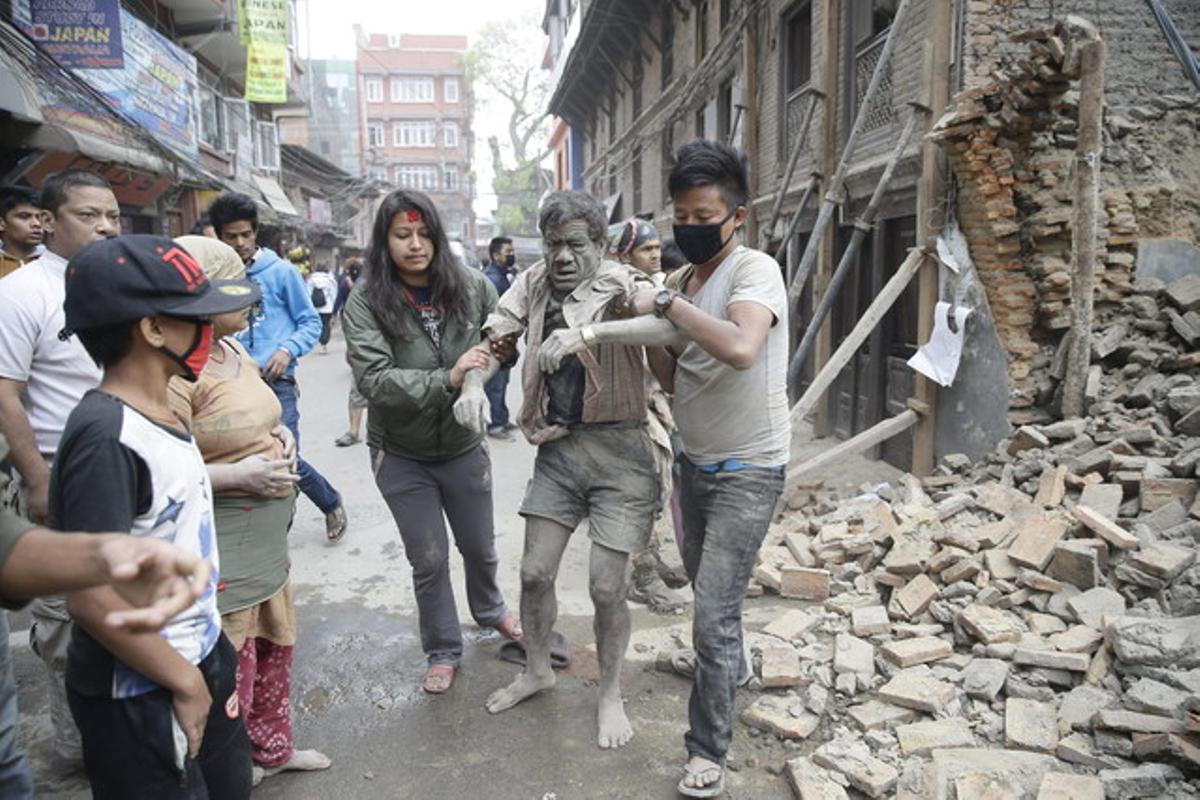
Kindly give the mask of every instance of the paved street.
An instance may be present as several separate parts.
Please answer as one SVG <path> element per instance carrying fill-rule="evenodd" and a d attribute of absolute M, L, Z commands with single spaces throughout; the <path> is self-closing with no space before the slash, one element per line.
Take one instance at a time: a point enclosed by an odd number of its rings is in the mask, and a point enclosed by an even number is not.
<path fill-rule="evenodd" d="M 327 773 L 271 777 L 254 794 L 263 798 L 562 798 L 671 798 L 683 759 L 687 682 L 653 670 L 653 652 L 640 642 L 662 646 L 670 628 L 686 629 L 689 617 L 659 617 L 635 606 L 634 643 L 628 655 L 624 693 L 637 735 L 623 751 L 604 752 L 595 747 L 595 666 L 586 580 L 586 536 L 577 535 L 568 550 L 559 578 L 561 629 L 575 648 L 575 664 L 551 692 L 501 716 L 489 716 L 482 707 L 487 694 L 512 678 L 517 668 L 496 658 L 500 638 L 470 626 L 465 669 L 449 695 L 433 699 L 419 690 L 424 663 L 417 636 L 409 570 L 395 526 L 372 481 L 365 445 L 338 449 L 332 443 L 345 427 L 345 392 L 350 376 L 339 334 L 326 355 L 310 354 L 301 363 L 303 453 L 345 494 L 351 527 L 340 545 L 326 545 L 322 516 L 303 498 L 291 536 L 300 629 L 292 690 L 298 746 L 319 748 L 335 760 Z M 534 449 L 521 439 L 492 444 L 501 585 L 516 608 L 523 525 L 516 511 L 532 467 Z M 33 759 L 41 798 L 87 798 L 83 781 L 48 781 L 48 719 L 41 696 L 44 677 L 22 633 L 13 634 L 22 712 L 22 738 Z M 732 797 L 788 798 L 787 786 L 763 769 L 730 773 Z M 733 755 L 735 767 L 759 753 L 763 765 L 780 746 L 739 731 Z M 468 621 L 459 562 L 452 558 L 461 617 Z M 14 615 L 12 626 L 18 632 L 28 627 L 27 615 Z M 519 386 L 510 385 L 510 406 L 517 408 Z"/>

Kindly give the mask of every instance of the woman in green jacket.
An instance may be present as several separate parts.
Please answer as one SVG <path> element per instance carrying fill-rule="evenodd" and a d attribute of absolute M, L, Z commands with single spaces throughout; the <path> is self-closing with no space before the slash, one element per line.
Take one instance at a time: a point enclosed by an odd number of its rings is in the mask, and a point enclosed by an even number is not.
<path fill-rule="evenodd" d="M 482 344 L 481 328 L 498 301 L 495 290 L 483 273 L 467 270 L 453 255 L 435 207 L 424 193 L 398 189 L 384 199 L 375 219 L 363 281 L 353 289 L 344 309 L 343 325 L 356 386 L 368 402 L 368 442 L 375 480 L 395 519 L 412 569 L 422 643 L 429 664 L 422 684 L 426 692 L 441 694 L 451 687 L 462 657 L 462 635 L 449 575 L 449 543 L 442 515 L 448 520 L 464 563 L 468 601 L 474 621 L 509 638 L 521 637 L 519 618 L 508 610 L 496 581 L 497 559 L 494 543 L 491 464 L 482 436 L 456 423 L 453 408 L 467 371 L 488 366 L 488 350 Z"/>

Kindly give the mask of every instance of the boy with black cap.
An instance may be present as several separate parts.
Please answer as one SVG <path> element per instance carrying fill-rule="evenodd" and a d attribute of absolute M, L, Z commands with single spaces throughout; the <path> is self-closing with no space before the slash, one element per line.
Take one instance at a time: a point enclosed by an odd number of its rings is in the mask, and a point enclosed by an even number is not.
<path fill-rule="evenodd" d="M 167 384 L 175 374 L 195 381 L 212 347 L 211 317 L 250 306 L 258 299 L 258 289 L 244 281 L 209 282 L 191 255 L 167 238 L 137 234 L 90 244 L 71 259 L 66 272 L 65 336 L 76 335 L 105 373 L 99 388 L 86 394 L 69 418 L 52 471 L 50 503 L 51 524 L 60 529 L 92 531 L 119 530 L 167 540 L 212 562 L 213 578 L 199 601 L 156 634 L 131 634 L 104 627 L 104 616 L 127 605 L 107 586 L 69 594 L 68 607 L 76 623 L 69 651 L 66 681 L 71 708 L 83 740 L 84 759 L 95 798 L 247 798 L 251 787 L 250 752 L 235 693 L 236 652 L 222 632 L 215 600 L 218 562 L 209 477 L 198 448 L 170 409 Z"/>

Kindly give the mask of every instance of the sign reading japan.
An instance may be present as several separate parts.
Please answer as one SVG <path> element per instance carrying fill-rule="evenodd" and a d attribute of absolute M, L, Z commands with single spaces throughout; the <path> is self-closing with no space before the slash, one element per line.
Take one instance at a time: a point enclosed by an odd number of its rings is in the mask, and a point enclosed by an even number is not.
<path fill-rule="evenodd" d="M 197 93 L 196 59 L 129 13 L 122 10 L 120 27 L 124 49 L 124 67 L 120 69 L 78 69 L 77 74 L 96 89 L 127 119 L 146 129 L 156 140 L 189 160 L 196 161 L 199 157 L 194 99 Z"/>
<path fill-rule="evenodd" d="M 123 66 L 122 34 L 119 0 L 29 0 L 28 19 L 24 29 L 42 50 L 68 68 L 119 69 Z"/>

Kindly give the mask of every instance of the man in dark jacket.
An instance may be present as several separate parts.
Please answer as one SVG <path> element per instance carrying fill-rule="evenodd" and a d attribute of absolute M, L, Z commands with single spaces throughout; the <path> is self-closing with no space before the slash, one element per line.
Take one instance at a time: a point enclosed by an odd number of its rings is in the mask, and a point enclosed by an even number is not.
<path fill-rule="evenodd" d="M 487 433 L 494 438 L 508 440 L 512 439 L 511 430 L 517 427 L 510 419 L 510 414 L 506 404 L 506 393 L 509 382 L 511 366 L 504 366 L 485 385 L 485 392 L 489 400 L 491 412 L 491 422 Z M 515 257 L 512 240 L 507 237 L 495 237 L 490 241 L 488 260 L 483 266 L 483 271 L 496 289 L 498 297 L 502 297 L 511 285 L 515 271 Z"/>

